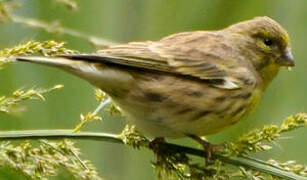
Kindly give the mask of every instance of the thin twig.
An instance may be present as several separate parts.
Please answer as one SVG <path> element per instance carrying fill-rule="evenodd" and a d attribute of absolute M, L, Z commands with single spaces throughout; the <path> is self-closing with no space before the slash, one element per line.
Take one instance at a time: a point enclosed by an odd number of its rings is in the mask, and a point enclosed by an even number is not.
<path fill-rule="evenodd" d="M 111 103 L 111 99 L 108 97 L 106 97 L 106 100 L 102 101 L 99 105 L 95 110 L 95 111 L 92 113 L 97 114 L 106 106 Z"/>
<path fill-rule="evenodd" d="M 81 131 L 82 128 L 89 122 L 95 120 L 101 120 L 101 118 L 102 117 L 98 116 L 99 111 L 100 111 L 105 107 L 111 103 L 111 99 L 108 97 L 107 97 L 101 102 L 100 102 L 99 106 L 96 108 L 94 112 L 91 112 L 84 116 L 82 113 L 80 117 L 81 118 L 81 122 L 75 127 L 73 132 L 76 132 L 74 133 Z"/>
<path fill-rule="evenodd" d="M 91 140 L 104 141 L 122 144 L 124 144 L 121 138 L 121 135 L 112 134 L 95 132 L 83 132 L 75 133 L 71 130 L 25 130 L 21 131 L 8 131 L 0 132 L 0 140 L 7 140 L 30 139 L 61 139 L 65 138 L 85 140 Z M 260 160 L 248 157 L 228 157 L 216 154 L 214 154 L 214 157 L 225 163 L 237 166 L 241 166 L 266 173 L 288 180 L 307 180 L 307 178 L 288 172 L 277 167 Z M 169 143 L 162 143 L 159 145 L 166 147 L 171 150 L 177 152 L 183 152 L 195 156 L 204 157 L 205 152 L 201 150 L 183 146 L 173 144 Z"/>
<path fill-rule="evenodd" d="M 116 44 L 116 43 L 109 40 L 94 36 L 83 33 L 80 32 L 69 28 L 67 28 L 60 26 L 58 22 L 48 23 L 40 20 L 29 18 L 22 17 L 17 15 L 11 15 L 11 21 L 15 23 L 22 24 L 26 25 L 30 27 L 43 29 L 44 30 L 50 33 L 61 33 L 76 37 L 83 39 L 85 39 L 95 46 L 99 48 L 105 48 Z"/>

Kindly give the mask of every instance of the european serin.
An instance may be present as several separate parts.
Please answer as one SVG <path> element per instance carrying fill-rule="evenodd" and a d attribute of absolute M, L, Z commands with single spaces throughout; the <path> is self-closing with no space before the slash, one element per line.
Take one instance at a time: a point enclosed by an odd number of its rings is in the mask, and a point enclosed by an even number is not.
<path fill-rule="evenodd" d="M 294 66 L 294 61 L 287 32 L 276 22 L 268 17 L 258 17 L 251 20 L 241 22 L 217 31 L 202 31 L 186 32 L 170 35 L 158 41 L 135 42 L 113 46 L 92 54 L 85 54 L 63 55 L 57 58 L 35 57 L 18 57 L 17 60 L 26 61 L 57 67 L 83 78 L 107 93 L 122 110 L 127 119 L 134 123 L 139 130 L 154 137 L 180 137 L 189 136 L 199 141 L 208 149 L 208 144 L 197 137 L 215 133 L 226 127 L 238 122 L 241 118 L 253 109 L 258 103 L 263 92 L 277 74 L 281 66 Z"/>

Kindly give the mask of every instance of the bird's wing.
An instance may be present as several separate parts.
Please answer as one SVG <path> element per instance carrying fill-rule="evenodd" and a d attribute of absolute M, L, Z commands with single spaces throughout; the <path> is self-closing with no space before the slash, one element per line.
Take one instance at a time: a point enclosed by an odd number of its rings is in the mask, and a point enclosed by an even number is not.
<path fill-rule="evenodd" d="M 103 62 L 135 67 L 140 68 L 160 71 L 194 77 L 203 80 L 208 80 L 213 86 L 225 89 L 235 89 L 240 88 L 240 84 L 237 79 L 232 77 L 231 71 L 227 71 L 230 69 L 230 61 L 221 58 L 217 55 L 211 52 L 206 52 L 206 47 L 204 47 L 204 42 L 200 43 L 196 41 L 205 40 L 203 33 L 197 36 L 190 37 L 190 34 L 181 33 L 176 35 L 184 38 L 182 39 L 178 38 L 172 41 L 174 35 L 156 42 L 149 41 L 145 42 L 136 42 L 114 46 L 108 49 L 101 50 L 94 54 L 85 54 L 63 55 L 62 56 L 67 58 L 74 59 Z"/>

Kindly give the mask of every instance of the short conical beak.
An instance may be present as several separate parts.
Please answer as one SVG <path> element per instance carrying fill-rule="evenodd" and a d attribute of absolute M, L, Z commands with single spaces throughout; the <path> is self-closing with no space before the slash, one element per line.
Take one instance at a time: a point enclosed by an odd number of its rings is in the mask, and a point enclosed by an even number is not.
<path fill-rule="evenodd" d="M 294 58 L 290 49 L 286 50 L 282 56 L 278 59 L 278 63 L 283 66 L 295 66 L 295 62 Z"/>

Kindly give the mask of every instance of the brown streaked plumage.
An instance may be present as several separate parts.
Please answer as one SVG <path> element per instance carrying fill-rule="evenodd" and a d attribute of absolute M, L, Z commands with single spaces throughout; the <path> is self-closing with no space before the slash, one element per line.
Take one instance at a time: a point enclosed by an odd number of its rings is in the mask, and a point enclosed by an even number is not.
<path fill-rule="evenodd" d="M 258 17 L 251 20 L 238 23 L 217 31 L 197 31 L 174 34 L 157 41 L 135 42 L 113 46 L 107 49 L 102 50 L 97 53 L 89 54 L 62 55 L 56 58 L 34 57 L 18 57 L 17 60 L 34 62 L 57 67 L 81 77 L 109 94 L 117 105 L 120 106 L 126 116 L 141 132 L 157 137 L 180 137 L 188 135 L 199 136 L 215 133 L 236 122 L 253 109 L 260 99 L 261 95 L 268 85 L 277 74 L 281 66 L 294 66 L 288 34 L 278 23 L 267 17 Z"/>

